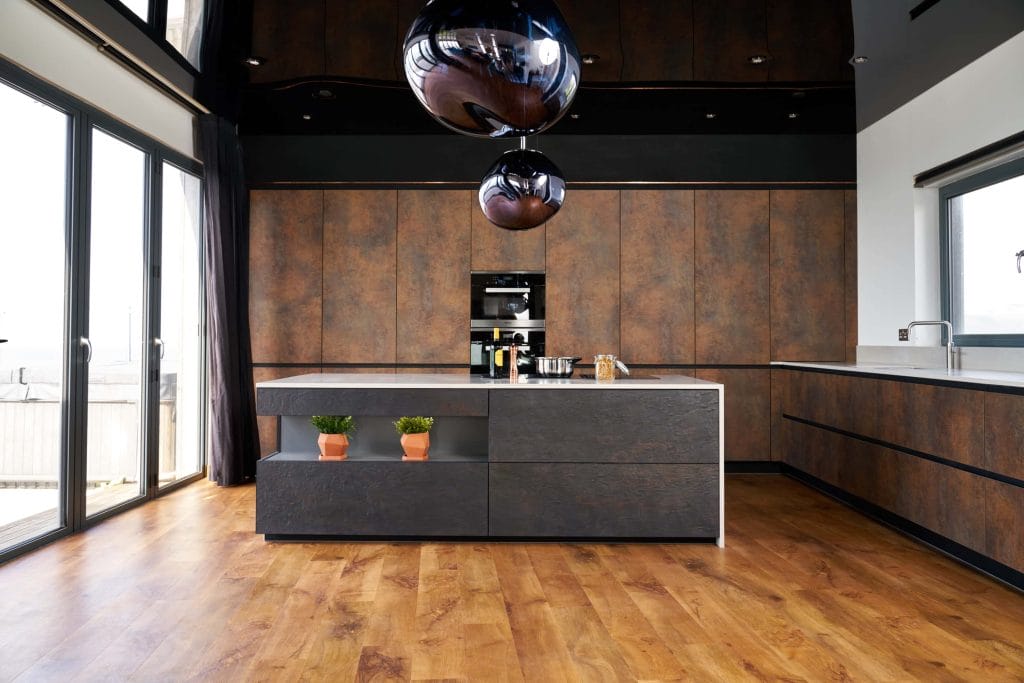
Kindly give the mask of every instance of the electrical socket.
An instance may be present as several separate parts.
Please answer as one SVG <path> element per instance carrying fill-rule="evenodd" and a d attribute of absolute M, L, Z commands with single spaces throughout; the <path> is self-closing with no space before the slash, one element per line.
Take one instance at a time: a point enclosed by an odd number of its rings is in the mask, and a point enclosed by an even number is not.
<path fill-rule="evenodd" d="M 909 341 L 909 328 L 900 328 L 898 333 L 899 335 L 899 341 Z"/>

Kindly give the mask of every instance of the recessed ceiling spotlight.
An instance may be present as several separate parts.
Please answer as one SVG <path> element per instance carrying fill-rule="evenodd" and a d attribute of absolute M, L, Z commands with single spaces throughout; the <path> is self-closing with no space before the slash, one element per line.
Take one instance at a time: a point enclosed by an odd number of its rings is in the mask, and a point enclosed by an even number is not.
<path fill-rule="evenodd" d="M 795 119 L 799 117 L 799 113 L 795 112 L 790 112 L 787 114 L 787 118 L 791 119 Z"/>
<path fill-rule="evenodd" d="M 868 57 L 864 55 L 858 55 L 853 57 L 850 61 L 854 64 L 861 64 L 865 63 L 869 61 Z"/>
<path fill-rule="evenodd" d="M 714 112 L 708 112 L 705 114 L 705 118 L 709 120 L 713 120 L 713 119 L 717 118 L 717 114 Z"/>
<path fill-rule="evenodd" d="M 316 91 L 312 96 L 317 99 L 328 100 L 335 98 L 335 94 L 330 90 L 325 88 L 323 88 Z"/>
<path fill-rule="evenodd" d="M 255 67 L 262 66 L 266 61 L 266 59 L 262 57 L 253 55 L 244 58 L 243 63 L 249 66 Z"/>
<path fill-rule="evenodd" d="M 770 59 L 769 56 L 761 54 L 757 54 L 748 57 L 747 61 L 751 64 L 758 65 L 767 63 Z"/>
<path fill-rule="evenodd" d="M 583 64 L 588 65 L 592 65 L 596 63 L 600 60 L 600 56 L 596 54 L 592 53 L 586 53 L 581 56 L 581 60 Z"/>
<path fill-rule="evenodd" d="M 302 119 L 308 121 L 312 119 L 312 115 L 307 113 L 306 114 L 302 114 Z"/>
<path fill-rule="evenodd" d="M 579 120 L 580 118 L 580 114 L 578 113 L 571 113 L 570 116 L 571 119 L 575 120 Z"/>

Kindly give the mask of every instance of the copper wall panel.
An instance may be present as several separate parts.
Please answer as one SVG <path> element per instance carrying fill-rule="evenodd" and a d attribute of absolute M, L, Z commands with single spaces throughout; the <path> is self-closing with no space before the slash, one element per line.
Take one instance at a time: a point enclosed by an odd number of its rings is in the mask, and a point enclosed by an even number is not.
<path fill-rule="evenodd" d="M 544 225 L 527 230 L 507 230 L 494 225 L 484 216 L 474 193 L 472 204 L 472 271 L 545 271 L 545 249 L 546 229 Z"/>
<path fill-rule="evenodd" d="M 323 2 L 296 2 L 292 0 L 253 0 L 253 27 L 250 53 L 265 58 L 266 62 L 260 67 L 248 67 L 251 83 L 262 83 L 325 73 L 325 7 Z"/>
<path fill-rule="evenodd" d="M 857 268 L 857 202 L 856 191 L 848 190 L 844 192 L 844 235 L 845 241 L 844 252 L 845 274 L 846 348 L 846 362 L 856 362 L 856 349 L 858 342 L 858 291 Z"/>
<path fill-rule="evenodd" d="M 398 195 L 398 290 L 397 363 L 469 363 L 468 327 L 470 310 L 469 289 L 472 190 L 399 190 Z"/>
<path fill-rule="evenodd" d="M 619 354 L 619 260 L 620 238 L 619 191 L 573 190 L 563 208 L 547 223 L 547 319 L 546 354 L 558 356 L 583 356 L 583 363 L 592 363 L 594 354 L 604 353 Z"/>
<path fill-rule="evenodd" d="M 694 364 L 694 192 L 679 190 L 623 190 L 621 194 L 621 247 L 620 270 L 621 292 L 620 351 L 625 363 Z"/>
<path fill-rule="evenodd" d="M 846 61 L 851 57 L 850 47 L 844 39 L 845 32 L 852 33 L 852 13 L 850 0 L 767 0 L 768 49 L 772 59 L 769 65 L 770 79 L 774 81 L 837 81 L 853 79 L 853 70 Z"/>
<path fill-rule="evenodd" d="M 620 19 L 622 51 L 622 82 L 648 81 L 685 81 L 693 79 L 693 0 L 678 0 L 668 4 L 661 0 L 632 0 L 619 5 L 622 10 Z"/>
<path fill-rule="evenodd" d="M 991 480 L 985 480 L 986 522 L 987 530 L 986 553 L 994 559 L 1020 571 L 1024 571 L 1024 541 L 1022 541 L 1022 529 L 1024 529 L 1024 488 Z"/>
<path fill-rule="evenodd" d="M 250 195 L 250 320 L 252 339 L 253 362 L 286 363 L 292 362 L 321 363 L 323 262 L 322 253 L 323 194 L 320 190 L 252 191 Z"/>
<path fill-rule="evenodd" d="M 408 26 L 398 26 L 398 2 L 382 3 L 378 0 L 326 0 L 325 47 L 327 74 L 353 76 L 392 81 L 404 78 L 403 74 L 396 71 L 394 62 L 390 59 L 391 47 L 403 39 Z"/>
<path fill-rule="evenodd" d="M 844 192 L 840 190 L 774 190 L 770 192 L 771 268 L 771 360 L 816 361 L 843 361 L 846 356 L 845 325 Z"/>
<path fill-rule="evenodd" d="M 619 30 L 620 22 L 620 4 L 618 0 L 559 0 L 557 4 L 573 34 L 581 55 L 589 53 L 599 55 L 599 60 L 593 65 L 581 65 L 581 78 L 582 82 L 595 81 L 620 81 L 622 72 L 622 56 Z"/>
<path fill-rule="evenodd" d="M 1024 481 L 1024 396 L 990 393 L 986 393 L 984 397 L 985 435 L 985 453 L 984 468 L 993 472 Z"/>
<path fill-rule="evenodd" d="M 770 461 L 770 369 L 701 369 L 696 371 L 697 378 L 720 383 L 725 386 L 725 460 L 730 461 Z"/>
<path fill-rule="evenodd" d="M 694 0 L 693 10 L 694 20 L 694 52 L 693 71 L 694 81 L 741 81 L 745 82 L 768 81 L 770 64 L 753 65 L 747 59 L 754 55 L 768 55 L 766 28 L 766 4 L 764 0 Z"/>
<path fill-rule="evenodd" d="M 769 191 L 726 191 L 699 191 L 695 193 L 695 316 L 696 320 L 695 357 L 699 364 L 749 364 L 769 362 Z"/>
<path fill-rule="evenodd" d="M 324 260 L 323 363 L 396 363 L 396 326 L 397 190 L 332 190 L 324 192 Z"/>

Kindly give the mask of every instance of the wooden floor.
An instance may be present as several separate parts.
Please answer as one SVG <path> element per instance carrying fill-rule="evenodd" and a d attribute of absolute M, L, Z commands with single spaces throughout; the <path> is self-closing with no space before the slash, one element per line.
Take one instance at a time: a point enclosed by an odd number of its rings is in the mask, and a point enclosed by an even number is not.
<path fill-rule="evenodd" d="M 202 482 L 0 567 L 0 680 L 68 681 L 293 680 L 442 680 L 519 681 L 622 680 L 991 681 L 1024 680 L 1024 596 L 884 528 L 793 481 L 776 475 L 731 476 L 727 483 L 727 549 L 704 545 L 267 543 L 253 533 L 254 487 L 221 489 Z"/>

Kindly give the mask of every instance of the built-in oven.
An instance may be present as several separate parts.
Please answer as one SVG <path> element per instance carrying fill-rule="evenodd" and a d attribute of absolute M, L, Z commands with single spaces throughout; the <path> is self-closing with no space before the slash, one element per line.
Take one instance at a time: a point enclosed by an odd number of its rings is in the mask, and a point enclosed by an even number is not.
<path fill-rule="evenodd" d="M 545 275 L 540 272 L 516 272 L 512 273 L 474 272 L 471 276 L 471 307 L 470 316 L 471 372 L 498 377 L 508 376 L 510 365 L 510 350 L 513 343 L 517 344 L 518 354 L 517 364 L 520 374 L 529 374 L 535 368 L 532 358 L 544 355 L 545 326 Z"/>

